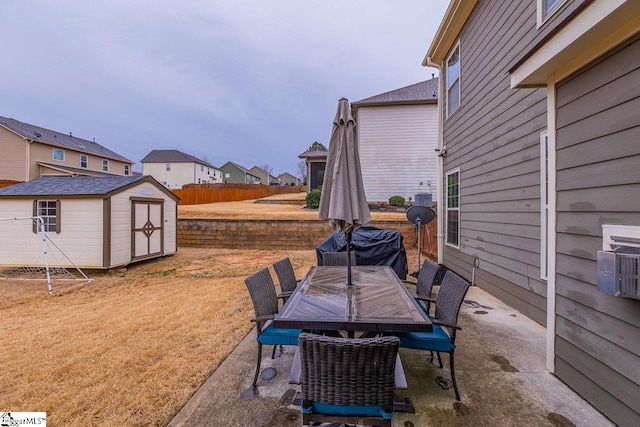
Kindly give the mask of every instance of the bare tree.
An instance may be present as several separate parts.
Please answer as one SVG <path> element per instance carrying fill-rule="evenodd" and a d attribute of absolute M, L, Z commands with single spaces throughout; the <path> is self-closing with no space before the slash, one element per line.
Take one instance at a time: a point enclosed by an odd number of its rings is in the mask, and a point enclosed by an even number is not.
<path fill-rule="evenodd" d="M 306 182 L 307 169 L 307 165 L 305 161 L 301 159 L 302 160 L 299 160 L 297 164 L 297 168 L 296 172 L 297 176 L 302 182 Z"/>
<path fill-rule="evenodd" d="M 273 176 L 273 166 L 272 168 L 269 164 L 265 163 L 261 168 L 270 175 Z"/>

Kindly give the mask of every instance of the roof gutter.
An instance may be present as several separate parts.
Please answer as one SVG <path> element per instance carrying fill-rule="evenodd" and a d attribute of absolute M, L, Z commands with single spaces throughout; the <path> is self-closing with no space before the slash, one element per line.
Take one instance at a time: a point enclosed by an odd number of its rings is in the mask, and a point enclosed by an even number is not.
<path fill-rule="evenodd" d="M 463 26 L 473 10 L 478 0 L 451 0 L 448 8 L 429 48 L 422 63 L 423 66 L 429 66 L 439 68 L 439 65 L 443 64 L 445 58 L 451 48 L 455 43 Z"/>

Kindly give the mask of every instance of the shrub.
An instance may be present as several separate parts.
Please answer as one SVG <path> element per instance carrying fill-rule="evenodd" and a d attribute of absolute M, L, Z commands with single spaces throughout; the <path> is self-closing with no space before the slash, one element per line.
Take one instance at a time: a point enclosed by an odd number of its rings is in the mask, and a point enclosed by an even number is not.
<path fill-rule="evenodd" d="M 388 200 L 389 205 L 394 206 L 403 206 L 405 202 L 405 198 L 401 196 L 397 195 L 389 198 L 389 202 Z"/>
<path fill-rule="evenodd" d="M 317 209 L 319 207 L 321 195 L 321 191 L 316 189 L 311 191 L 307 194 L 306 198 L 306 202 L 307 208 L 313 209 Z"/>

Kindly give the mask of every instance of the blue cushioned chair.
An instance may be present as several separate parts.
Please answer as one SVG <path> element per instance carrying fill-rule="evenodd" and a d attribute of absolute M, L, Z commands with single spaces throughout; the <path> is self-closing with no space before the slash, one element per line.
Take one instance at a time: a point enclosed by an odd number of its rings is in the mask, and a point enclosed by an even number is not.
<path fill-rule="evenodd" d="M 299 345 L 301 364 L 301 375 L 300 379 L 302 399 L 301 408 L 303 415 L 303 425 L 310 425 L 315 422 L 324 423 L 340 423 L 365 424 L 375 426 L 391 426 L 395 379 L 394 374 L 399 342 L 398 338 L 394 336 L 355 339 L 332 337 L 302 332 L 299 337 Z"/>
<path fill-rule="evenodd" d="M 412 332 L 399 334 L 401 347 L 425 350 L 435 351 L 438 357 L 439 367 L 443 367 L 440 352 L 450 353 L 450 369 L 452 382 L 457 400 L 460 400 L 459 392 L 456 383 L 454 365 L 454 357 L 456 330 L 462 329 L 456 324 L 460 307 L 469 288 L 470 284 L 452 271 L 448 270 L 445 275 L 440 287 L 435 304 L 435 315 L 432 319 L 433 325 L 433 332 Z"/>
<path fill-rule="evenodd" d="M 256 323 L 257 332 L 258 354 L 255 376 L 252 384 L 254 388 L 257 386 L 257 381 L 261 363 L 262 345 L 274 345 L 274 355 L 276 346 L 289 345 L 298 345 L 298 336 L 302 331 L 298 329 L 275 328 L 270 321 L 274 318 L 278 311 L 278 298 L 276 294 L 275 286 L 267 267 L 250 276 L 244 280 L 253 302 L 255 316 L 252 321 Z"/>

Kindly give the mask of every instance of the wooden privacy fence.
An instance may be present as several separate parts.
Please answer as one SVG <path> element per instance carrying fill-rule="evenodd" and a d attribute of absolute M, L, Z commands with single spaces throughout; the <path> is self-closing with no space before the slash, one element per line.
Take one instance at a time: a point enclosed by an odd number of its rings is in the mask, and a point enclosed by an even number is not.
<path fill-rule="evenodd" d="M 182 189 L 170 190 L 175 194 L 181 198 L 179 205 L 185 205 L 202 204 L 218 202 L 224 202 L 257 199 L 279 194 L 284 194 L 305 192 L 307 187 L 301 186 L 276 186 L 257 184 L 187 184 Z"/>

